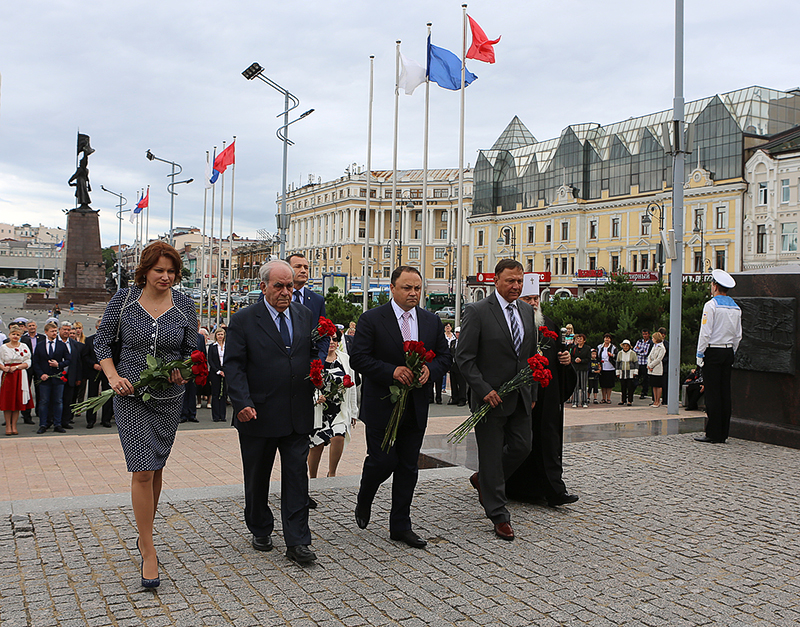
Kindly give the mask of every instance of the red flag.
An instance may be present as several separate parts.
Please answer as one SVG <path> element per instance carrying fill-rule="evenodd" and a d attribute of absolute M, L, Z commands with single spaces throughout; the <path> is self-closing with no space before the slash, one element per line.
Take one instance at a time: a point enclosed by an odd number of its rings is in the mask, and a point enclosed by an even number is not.
<path fill-rule="evenodd" d="M 137 203 L 136 207 L 141 210 L 141 209 L 148 208 L 149 206 L 149 185 L 147 189 L 147 194 Z"/>
<path fill-rule="evenodd" d="M 465 58 L 473 59 L 489 63 L 495 63 L 495 55 L 493 46 L 500 41 L 500 36 L 495 40 L 489 40 L 485 33 L 477 23 L 469 15 L 468 17 L 470 24 L 472 36 L 472 42 Z"/>
<path fill-rule="evenodd" d="M 235 164 L 235 140 L 217 156 L 214 161 L 213 169 L 221 173 L 225 171 L 229 165 Z"/>

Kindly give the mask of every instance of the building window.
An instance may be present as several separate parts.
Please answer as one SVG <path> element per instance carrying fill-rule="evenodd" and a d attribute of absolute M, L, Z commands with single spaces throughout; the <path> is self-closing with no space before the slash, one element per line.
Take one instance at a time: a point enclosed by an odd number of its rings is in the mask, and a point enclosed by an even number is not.
<path fill-rule="evenodd" d="M 360 197 L 366 198 L 366 188 L 361 188 L 360 191 Z"/>
<path fill-rule="evenodd" d="M 448 190 L 446 189 L 434 189 L 433 192 L 433 198 L 447 198 L 448 196 Z"/>
<path fill-rule="evenodd" d="M 446 223 L 448 222 L 448 215 L 447 211 L 442 211 L 441 214 L 441 222 Z"/>
<path fill-rule="evenodd" d="M 791 223 L 783 223 L 781 226 L 781 252 L 797 252 L 797 236 L 798 232 L 797 227 L 797 222 Z"/>
<path fill-rule="evenodd" d="M 533 258 L 531 257 L 527 257 L 526 260 L 526 272 L 533 272 Z"/>
<path fill-rule="evenodd" d="M 392 197 L 392 193 L 391 189 L 386 189 L 384 193 L 384 198 L 387 199 L 391 199 Z"/>
<path fill-rule="evenodd" d="M 765 206 L 767 205 L 768 195 L 767 187 L 767 183 L 759 183 L 758 192 L 758 205 Z"/>
<path fill-rule="evenodd" d="M 445 268 L 443 267 L 435 267 L 434 270 L 434 278 L 437 279 L 444 279 L 445 277 Z"/>
<path fill-rule="evenodd" d="M 568 267 L 567 264 L 568 262 L 567 257 L 562 257 L 561 260 L 561 274 L 563 275 L 567 275 L 567 271 Z"/>
<path fill-rule="evenodd" d="M 650 234 L 650 230 L 651 222 L 649 222 L 645 223 L 644 218 L 646 216 L 642 216 L 641 219 L 641 230 L 640 232 L 642 236 L 649 236 Z"/>
<path fill-rule="evenodd" d="M 569 222 L 562 222 L 561 225 L 561 241 L 568 241 L 569 239 Z"/>
<path fill-rule="evenodd" d="M 757 254 L 766 254 L 766 248 L 767 234 L 765 225 L 757 225 Z"/>
<path fill-rule="evenodd" d="M 638 270 L 638 255 L 634 254 L 632 256 L 632 267 L 631 265 L 632 272 L 637 272 Z"/>
<path fill-rule="evenodd" d="M 649 255 L 647 254 L 642 254 L 641 257 L 641 271 L 645 271 L 649 270 Z"/>
<path fill-rule="evenodd" d="M 420 222 L 421 222 L 422 218 L 422 211 L 415 211 L 415 221 Z"/>
<path fill-rule="evenodd" d="M 364 209 L 360 210 L 359 211 L 359 221 L 363 222 L 366 221 L 366 210 L 362 210 Z"/>
<path fill-rule="evenodd" d="M 716 268 L 718 269 L 725 270 L 725 266 L 726 250 L 716 250 Z"/>
<path fill-rule="evenodd" d="M 616 217 L 612 218 L 611 225 L 611 238 L 620 238 L 620 217 Z"/>
<path fill-rule="evenodd" d="M 552 240 L 552 225 L 548 224 L 547 226 L 546 224 L 546 233 L 545 242 L 551 242 Z"/>
<path fill-rule="evenodd" d="M 370 198 L 376 198 L 376 191 L 373 187 L 370 191 Z"/>
<path fill-rule="evenodd" d="M 535 241 L 535 231 L 534 226 L 528 226 L 527 229 L 527 243 L 534 243 Z"/>
<path fill-rule="evenodd" d="M 441 228 L 440 231 L 439 239 L 446 240 L 448 236 L 447 234 L 448 232 L 446 228 Z"/>
<path fill-rule="evenodd" d="M 483 259 L 477 259 L 476 270 L 477 273 L 482 273 L 483 271 Z"/>
<path fill-rule="evenodd" d="M 545 272 L 550 272 L 551 270 L 551 260 L 548 256 L 546 259 L 545 257 Z"/>
<path fill-rule="evenodd" d="M 589 268 L 587 269 L 593 270 L 597 269 L 596 268 L 596 257 L 591 255 L 588 259 Z"/>
<path fill-rule="evenodd" d="M 788 203 L 790 200 L 790 194 L 789 179 L 781 179 L 781 203 Z"/>
<path fill-rule="evenodd" d="M 725 207 L 717 207 L 715 211 L 715 228 L 718 230 L 723 230 L 727 228 L 727 212 Z"/>
<path fill-rule="evenodd" d="M 383 252 L 383 258 L 385 259 L 389 259 L 391 255 L 391 248 L 387 246 L 388 247 L 384 247 Z"/>
<path fill-rule="evenodd" d="M 611 273 L 615 273 L 619 271 L 619 256 L 617 255 L 612 255 L 611 258 Z"/>
<path fill-rule="evenodd" d="M 360 227 L 358 232 L 359 234 L 359 238 L 364 238 L 365 236 L 366 230 L 364 227 Z"/>
<path fill-rule="evenodd" d="M 477 241 L 476 246 L 479 247 L 483 247 L 484 245 L 484 231 L 482 230 L 478 230 L 477 233 Z"/>
<path fill-rule="evenodd" d="M 703 270 L 703 263 L 702 252 L 694 251 L 694 262 L 693 264 L 695 273 L 701 273 Z"/>
<path fill-rule="evenodd" d="M 575 273 L 575 257 L 570 257 L 570 274 L 574 275 Z"/>
<path fill-rule="evenodd" d="M 439 259 L 444 259 L 445 255 L 445 248 L 438 247 L 434 249 L 434 259 L 441 260 Z"/>
<path fill-rule="evenodd" d="M 390 278 L 390 268 L 387 266 L 383 268 L 383 277 L 386 278 Z"/>
<path fill-rule="evenodd" d="M 589 239 L 593 239 L 591 240 L 597 239 L 597 219 L 593 219 L 589 221 Z"/>
<path fill-rule="evenodd" d="M 418 239 L 417 240 L 421 239 L 421 229 L 414 229 L 414 239 Z"/>
<path fill-rule="evenodd" d="M 422 197 L 422 190 L 420 189 L 414 189 L 410 190 L 410 198 L 413 199 L 421 199 Z"/>
<path fill-rule="evenodd" d="M 419 260 L 419 248 L 417 247 L 409 247 L 408 251 L 409 255 L 409 259 Z"/>

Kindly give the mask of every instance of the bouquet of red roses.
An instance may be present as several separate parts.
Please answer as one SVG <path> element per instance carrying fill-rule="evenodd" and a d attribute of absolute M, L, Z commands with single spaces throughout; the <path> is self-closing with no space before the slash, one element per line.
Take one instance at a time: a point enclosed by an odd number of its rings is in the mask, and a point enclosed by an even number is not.
<path fill-rule="evenodd" d="M 533 383 L 537 383 L 543 388 L 547 387 L 552 379 L 552 373 L 547 367 L 549 363 L 548 359 L 540 354 L 536 354 L 527 360 L 528 366 L 519 371 L 511 380 L 502 384 L 497 392 L 501 398 L 505 398 L 510 393 Z M 448 442 L 461 443 L 473 428 L 490 412 L 493 407 L 487 402 L 482 405 L 461 424 L 449 434 Z"/>
<path fill-rule="evenodd" d="M 334 402 L 340 405 L 343 400 L 346 390 L 353 387 L 354 383 L 349 375 L 345 375 L 340 379 L 336 377 L 329 371 L 325 369 L 320 359 L 311 361 L 309 378 L 314 386 L 319 399 L 323 399 L 325 404 L 324 408 L 327 409 L 327 402 Z"/>
<path fill-rule="evenodd" d="M 337 329 L 335 324 L 331 320 L 321 316 L 317 326 L 312 332 L 311 339 L 312 343 L 315 343 L 324 337 L 335 337 Z"/>
<path fill-rule="evenodd" d="M 179 369 L 183 378 L 187 380 L 195 380 L 198 386 L 205 386 L 209 371 L 205 355 L 202 351 L 194 350 L 188 359 L 165 362 L 151 355 L 147 355 L 147 368 L 141 372 L 139 380 L 133 384 L 134 390 L 145 388 L 154 391 L 161 391 L 173 385 L 170 381 L 171 372 L 175 369 Z M 103 391 L 100 395 L 72 405 L 71 408 L 73 413 L 79 413 L 90 409 L 96 411 L 118 392 L 115 390 L 109 389 Z M 151 396 L 150 391 L 144 391 L 140 398 L 145 402 L 150 400 Z"/>
<path fill-rule="evenodd" d="M 395 442 L 400 422 L 405 410 L 409 393 L 412 389 L 422 387 L 419 380 L 424 365 L 431 362 L 435 357 L 435 352 L 425 349 L 423 342 L 413 341 L 405 341 L 403 347 L 405 355 L 405 365 L 413 372 L 413 379 L 411 384 L 407 385 L 396 382 L 389 387 L 391 401 L 394 405 L 386 430 L 382 447 L 387 452 Z"/>
<path fill-rule="evenodd" d="M 537 353 L 542 356 L 543 350 L 550 348 L 552 346 L 552 342 L 559 340 L 559 334 L 551 330 L 546 326 L 538 326 L 537 349 Z"/>

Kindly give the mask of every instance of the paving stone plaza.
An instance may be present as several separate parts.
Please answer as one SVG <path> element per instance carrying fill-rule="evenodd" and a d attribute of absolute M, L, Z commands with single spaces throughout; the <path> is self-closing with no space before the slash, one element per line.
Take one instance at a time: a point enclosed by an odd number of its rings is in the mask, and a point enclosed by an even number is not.
<path fill-rule="evenodd" d="M 565 446 L 565 470 L 570 488 L 582 496 L 578 504 L 553 510 L 542 505 L 514 504 L 512 514 L 517 540 L 509 543 L 497 539 L 479 507 L 465 467 L 422 471 L 412 513 L 416 530 L 430 541 L 426 550 L 414 550 L 388 539 L 389 487 L 380 489 L 369 528 L 360 531 L 352 520 L 358 476 L 314 480 L 311 491 L 321 506 L 310 514 L 314 549 L 321 559 L 306 570 L 285 559 L 279 527 L 273 552 L 254 552 L 244 524 L 241 484 L 166 492 L 156 522 L 162 584 L 155 593 L 140 588 L 134 523 L 126 495 L 104 500 L 90 497 L 50 501 L 38 508 L 35 501 L 13 502 L 0 530 L 0 626 L 115 626 L 406 625 L 488 625 L 687 626 L 691 625 L 792 626 L 800 624 L 800 451 L 739 440 L 723 445 L 699 445 L 687 434 L 570 443 Z M 271 504 L 277 510 L 280 498 L 274 493 Z"/>

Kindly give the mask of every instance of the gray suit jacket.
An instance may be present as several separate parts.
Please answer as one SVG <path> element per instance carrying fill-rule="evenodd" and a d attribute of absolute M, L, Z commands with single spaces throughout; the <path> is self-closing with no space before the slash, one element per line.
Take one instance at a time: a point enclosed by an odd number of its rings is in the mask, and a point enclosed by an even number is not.
<path fill-rule="evenodd" d="M 537 337 L 533 308 L 521 300 L 516 301 L 519 312 L 523 322 L 524 336 L 519 356 L 515 353 L 509 327 L 496 295 L 492 293 L 488 298 L 466 306 L 456 353 L 456 362 L 471 391 L 470 407 L 474 411 L 484 403 L 484 397 L 493 390 L 497 391 L 503 383 L 513 378 L 523 367 L 527 367 L 527 359 L 536 353 Z M 529 412 L 532 402 L 537 399 L 538 383 L 508 395 L 499 406 L 490 412 L 489 416 L 506 416 L 512 413 L 517 404 L 519 393 Z"/>

